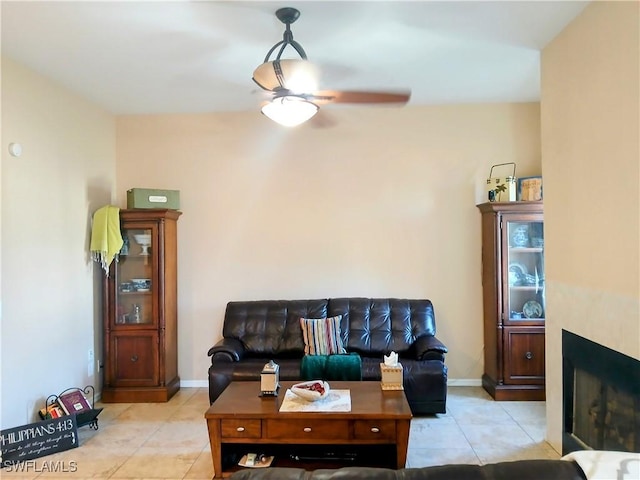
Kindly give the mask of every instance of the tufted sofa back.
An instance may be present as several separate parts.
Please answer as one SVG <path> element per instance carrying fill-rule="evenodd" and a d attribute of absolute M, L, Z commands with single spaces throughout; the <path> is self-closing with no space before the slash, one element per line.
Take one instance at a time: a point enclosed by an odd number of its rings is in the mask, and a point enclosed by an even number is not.
<path fill-rule="evenodd" d="M 345 346 L 349 352 L 357 352 L 363 355 L 372 355 L 379 356 L 393 351 L 400 353 L 408 351 L 419 336 L 434 336 L 436 332 L 434 312 L 432 303 L 428 300 L 381 298 L 338 298 L 329 300 L 328 316 L 342 315 L 341 329 Z"/>
<path fill-rule="evenodd" d="M 230 302 L 227 304 L 223 328 L 223 338 L 234 338 L 242 342 L 248 355 L 295 356 L 300 356 L 304 350 L 304 345 L 299 318 L 325 318 L 327 315 L 328 299 L 318 299 L 316 300 L 277 300 L 243 301 Z"/>
<path fill-rule="evenodd" d="M 305 348 L 299 318 L 324 318 L 328 316 L 342 315 L 341 329 L 343 341 L 348 351 L 368 355 L 380 356 L 393 350 L 399 353 L 408 351 L 418 337 L 435 335 L 435 319 L 432 303 L 428 300 L 349 298 L 331 299 L 238 301 L 227 303 L 222 336 L 242 341 L 248 356 L 301 357 Z"/>

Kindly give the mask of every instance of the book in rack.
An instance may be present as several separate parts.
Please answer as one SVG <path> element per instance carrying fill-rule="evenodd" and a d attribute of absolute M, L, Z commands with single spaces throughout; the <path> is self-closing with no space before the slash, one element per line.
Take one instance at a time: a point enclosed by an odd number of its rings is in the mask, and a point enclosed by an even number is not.
<path fill-rule="evenodd" d="M 61 394 L 58 398 L 58 402 L 64 411 L 68 414 L 78 413 L 93 409 L 81 390 L 71 390 Z"/>
<path fill-rule="evenodd" d="M 40 409 L 39 414 L 42 420 L 55 418 L 59 418 L 66 415 L 65 411 L 56 403 L 48 404 L 45 408 Z"/>

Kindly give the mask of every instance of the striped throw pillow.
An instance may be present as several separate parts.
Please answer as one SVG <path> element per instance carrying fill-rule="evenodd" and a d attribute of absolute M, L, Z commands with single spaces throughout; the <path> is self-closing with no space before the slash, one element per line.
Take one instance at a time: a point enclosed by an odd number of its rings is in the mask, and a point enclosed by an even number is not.
<path fill-rule="evenodd" d="M 300 320 L 305 346 L 305 354 L 310 355 L 324 355 L 347 354 L 342 342 L 340 324 L 342 316 L 338 315 L 330 318 L 314 319 L 309 319 L 301 318 Z"/>

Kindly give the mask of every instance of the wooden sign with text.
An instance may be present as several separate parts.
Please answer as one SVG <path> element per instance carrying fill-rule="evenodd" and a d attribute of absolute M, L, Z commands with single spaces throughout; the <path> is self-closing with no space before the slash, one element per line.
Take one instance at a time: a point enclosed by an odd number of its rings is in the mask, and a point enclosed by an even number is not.
<path fill-rule="evenodd" d="M 68 415 L 62 417 L 38 422 L 0 431 L 0 450 L 1 454 L 0 463 L 2 467 L 24 461 L 33 459 L 78 447 L 78 439 L 76 415 Z"/>

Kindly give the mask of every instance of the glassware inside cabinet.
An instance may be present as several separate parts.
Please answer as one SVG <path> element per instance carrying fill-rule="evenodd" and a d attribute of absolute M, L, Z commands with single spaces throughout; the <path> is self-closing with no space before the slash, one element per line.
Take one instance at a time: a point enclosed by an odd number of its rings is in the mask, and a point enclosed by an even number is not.
<path fill-rule="evenodd" d="M 123 228 L 121 232 L 123 237 L 123 244 L 115 270 L 116 302 L 117 308 L 115 324 L 153 324 L 152 281 L 152 264 L 150 257 L 153 248 L 152 241 L 152 229 L 129 229 Z"/>
<path fill-rule="evenodd" d="M 507 225 L 508 257 L 508 303 L 509 321 L 520 321 L 543 320 L 545 316 L 545 280 L 544 257 L 544 236 L 543 223 L 539 221 L 508 221 Z"/>

